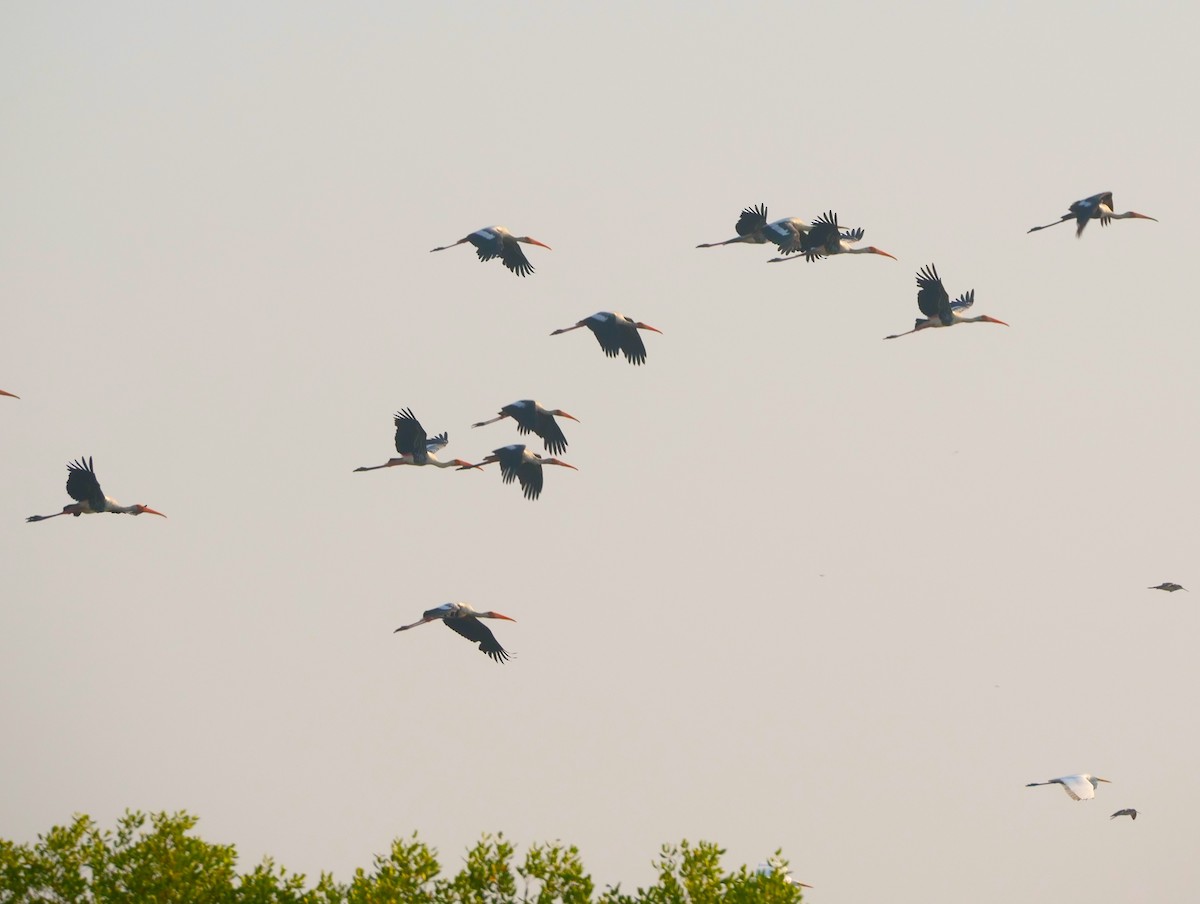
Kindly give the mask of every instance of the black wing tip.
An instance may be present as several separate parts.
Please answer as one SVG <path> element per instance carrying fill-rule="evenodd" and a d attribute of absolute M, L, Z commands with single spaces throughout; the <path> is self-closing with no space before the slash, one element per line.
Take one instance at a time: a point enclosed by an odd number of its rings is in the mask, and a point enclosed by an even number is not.
<path fill-rule="evenodd" d="M 735 226 L 736 231 L 739 237 L 743 237 L 755 234 L 767 225 L 767 208 L 764 203 L 754 207 L 748 207 L 743 209 Z"/>
<path fill-rule="evenodd" d="M 493 660 L 499 663 L 507 662 L 511 658 L 511 654 L 498 644 L 493 647 L 489 647 L 485 642 L 481 642 L 479 646 L 480 650 Z"/>

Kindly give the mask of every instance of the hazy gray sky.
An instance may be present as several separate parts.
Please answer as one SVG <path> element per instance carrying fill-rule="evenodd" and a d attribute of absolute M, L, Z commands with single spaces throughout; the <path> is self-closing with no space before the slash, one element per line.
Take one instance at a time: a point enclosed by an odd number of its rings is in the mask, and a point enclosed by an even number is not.
<path fill-rule="evenodd" d="M 414 828 L 453 865 L 481 832 L 577 843 L 598 882 L 646 883 L 661 842 L 711 838 L 751 865 L 781 846 L 816 902 L 1183 901 L 1197 888 L 1196 594 L 1146 591 L 1164 579 L 1197 586 L 1196 237 L 1195 9 L 1189 5 L 975 4 L 340 5 L 5 4 L 0 13 L 0 293 L 7 313 L 0 351 L 0 406 L 6 602 L 0 609 L 0 837 L 25 840 L 83 810 L 108 825 L 125 807 L 195 811 L 204 838 L 237 844 L 246 869 L 267 852 L 294 870 L 350 872 Z M 353 474 L 390 456 L 393 410 L 409 405 L 430 431 L 450 431 L 449 456 L 475 459 L 518 438 L 512 426 L 468 427 L 529 396 L 574 413 L 569 449 L 537 504 L 488 474 L 409 469 Z M 693 248 L 729 236 L 740 208 L 761 201 L 775 218 L 834 210 L 900 262 L 874 256 L 768 266 L 769 248 Z M 977 311 L 1009 321 L 882 341 L 916 316 L 914 271 L 933 261 L 953 295 L 974 287 Z M 500 667 L 439 626 L 392 635 L 427 607 L 458 598 L 515 616 L 495 630 L 516 659 Z M 170 515 L 22 521 L 65 505 L 65 463 L 91 454 L 106 493 Z M 598 310 L 619 310 L 659 327 L 642 368 L 606 359 L 587 333 L 548 334 Z M 462 249 L 427 252 L 494 222 L 547 242 L 524 281 Z M 1025 232 L 1103 190 L 1161 221 Z M 1112 779 L 1090 803 L 1023 783 L 1084 770 Z M 1143 818 L 1108 822 L 1108 813 L 1131 805 Z"/>

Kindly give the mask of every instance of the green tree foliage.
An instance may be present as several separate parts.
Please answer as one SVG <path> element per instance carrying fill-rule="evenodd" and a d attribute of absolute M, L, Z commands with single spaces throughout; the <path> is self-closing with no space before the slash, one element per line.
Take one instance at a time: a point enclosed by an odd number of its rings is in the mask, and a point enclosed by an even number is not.
<path fill-rule="evenodd" d="M 658 881 L 629 895 L 616 886 L 597 894 L 575 847 L 557 843 L 531 846 L 518 865 L 514 846 L 501 835 L 486 835 L 468 851 L 457 874 L 443 874 L 435 851 L 416 838 L 394 840 L 389 854 L 375 857 L 371 870 L 358 869 L 349 884 L 340 884 L 323 872 L 314 884 L 302 874 L 290 873 L 267 858 L 247 873 L 238 873 L 235 846 L 209 843 L 191 834 L 198 820 L 187 813 L 145 815 L 127 811 L 113 831 L 100 830 L 88 816 L 78 815 L 68 827 L 55 826 L 31 845 L 0 839 L 0 904 L 744 904 L 798 904 L 801 890 L 786 879 L 786 863 L 776 857 L 774 874 L 758 874 L 742 866 L 734 873 L 723 872 L 720 861 L 725 851 L 708 842 L 664 846 L 654 863 Z"/>

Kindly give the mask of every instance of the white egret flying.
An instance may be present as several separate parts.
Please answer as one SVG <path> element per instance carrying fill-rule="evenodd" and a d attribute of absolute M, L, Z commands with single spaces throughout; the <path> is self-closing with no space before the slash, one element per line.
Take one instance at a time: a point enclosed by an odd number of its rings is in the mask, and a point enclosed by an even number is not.
<path fill-rule="evenodd" d="M 1111 783 L 1109 780 L 1093 776 L 1089 774 L 1076 774 L 1051 779 L 1043 782 L 1028 783 L 1026 787 L 1055 784 L 1060 784 L 1068 795 L 1075 800 L 1091 799 L 1095 797 L 1095 790 L 1099 782 Z"/>

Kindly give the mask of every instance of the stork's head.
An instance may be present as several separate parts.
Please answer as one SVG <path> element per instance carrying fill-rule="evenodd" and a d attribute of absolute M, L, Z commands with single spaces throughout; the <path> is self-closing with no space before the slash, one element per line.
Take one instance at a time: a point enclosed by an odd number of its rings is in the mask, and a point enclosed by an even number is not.
<path fill-rule="evenodd" d="M 138 515 L 145 513 L 156 515 L 163 517 L 167 517 L 162 513 L 142 504 L 136 504 L 131 514 Z"/>
<path fill-rule="evenodd" d="M 575 466 L 555 458 L 545 458 L 540 460 L 542 465 L 557 465 L 577 470 L 579 469 Z"/>
<path fill-rule="evenodd" d="M 1006 322 L 987 315 L 983 315 L 979 318 L 981 322 L 986 322 L 993 323 L 1001 325 L 1010 326 Z"/>
<path fill-rule="evenodd" d="M 453 459 L 450 463 L 458 466 L 458 470 L 474 469 L 478 469 L 482 470 L 481 466 L 461 459 Z"/>
<path fill-rule="evenodd" d="M 552 250 L 549 246 L 542 242 L 529 236 L 523 236 L 521 237 L 517 237 L 516 241 L 523 243 L 539 246 L 547 249 L 548 250 Z"/>
<path fill-rule="evenodd" d="M 579 422 L 578 418 L 561 409 L 553 409 L 550 413 L 555 416 L 567 418 L 577 422 Z"/>
<path fill-rule="evenodd" d="M 503 620 L 516 621 L 516 619 L 494 611 L 490 611 L 478 613 L 478 617 L 483 618 L 499 619 Z"/>
<path fill-rule="evenodd" d="M 869 246 L 863 249 L 865 252 L 887 257 L 894 260 L 899 260 L 895 256 L 874 246 Z"/>
<path fill-rule="evenodd" d="M 653 331 L 662 335 L 662 331 L 648 324 L 641 322 L 635 322 L 635 327 L 638 329 Z"/>

